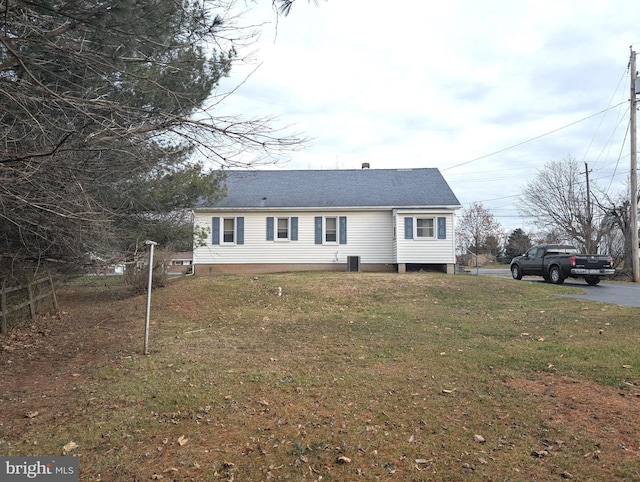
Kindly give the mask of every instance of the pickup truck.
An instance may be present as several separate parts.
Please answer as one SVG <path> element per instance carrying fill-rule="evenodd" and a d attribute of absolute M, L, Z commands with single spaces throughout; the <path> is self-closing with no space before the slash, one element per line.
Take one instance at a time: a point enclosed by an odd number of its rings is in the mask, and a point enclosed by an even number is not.
<path fill-rule="evenodd" d="M 520 280 L 524 276 L 542 276 L 546 281 L 556 284 L 562 284 L 567 277 L 584 278 L 587 284 L 593 286 L 597 285 L 605 276 L 615 274 L 613 260 L 609 255 L 587 254 L 580 254 L 575 246 L 559 244 L 547 244 L 532 247 L 525 254 L 513 258 L 510 264 L 510 269 L 513 279 Z"/>

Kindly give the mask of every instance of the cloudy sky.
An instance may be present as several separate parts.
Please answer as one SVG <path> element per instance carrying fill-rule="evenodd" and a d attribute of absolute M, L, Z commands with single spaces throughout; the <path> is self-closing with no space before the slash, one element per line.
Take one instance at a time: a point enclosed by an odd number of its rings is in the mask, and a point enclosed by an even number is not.
<path fill-rule="evenodd" d="M 261 39 L 241 55 L 252 53 L 253 61 L 237 66 L 220 90 L 238 89 L 224 102 L 224 111 L 249 117 L 276 115 L 276 123 L 312 138 L 303 151 L 294 152 L 280 169 L 355 169 L 367 161 L 373 169 L 438 167 L 464 207 L 480 201 L 506 229 L 532 228 L 514 206 L 525 184 L 549 161 L 559 161 L 571 155 L 582 165 L 587 161 L 592 182 L 614 194 L 625 189 L 630 168 L 629 125 L 629 70 L 630 46 L 640 52 L 640 3 L 635 0 L 577 1 L 451 0 L 447 2 L 424 1 L 320 0 L 318 5 L 297 0 L 289 17 L 276 19 L 268 0 L 240 5 L 238 25 L 261 25 Z"/>

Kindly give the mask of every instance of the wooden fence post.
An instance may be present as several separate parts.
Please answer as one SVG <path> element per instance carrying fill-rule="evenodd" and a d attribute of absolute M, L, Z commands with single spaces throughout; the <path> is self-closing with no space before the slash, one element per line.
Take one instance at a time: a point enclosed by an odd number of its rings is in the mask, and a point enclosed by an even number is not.
<path fill-rule="evenodd" d="M 8 314 L 7 305 L 6 294 L 5 290 L 6 284 L 6 279 L 2 279 L 2 286 L 0 292 L 0 311 L 2 315 L 0 322 L 0 333 L 4 335 L 8 334 L 7 319 Z"/>
<path fill-rule="evenodd" d="M 27 287 L 29 302 L 29 307 L 32 321 L 33 320 L 34 320 L 36 316 L 36 310 L 34 296 L 32 285 L 35 283 L 30 282 L 28 284 L 27 282 Z"/>
<path fill-rule="evenodd" d="M 23 308 L 28 305 L 32 321 L 35 320 L 38 309 L 36 305 L 41 300 L 52 297 L 53 306 L 56 311 L 58 310 L 58 304 L 53 277 L 50 275 L 37 280 L 11 287 L 7 287 L 7 280 L 3 279 L 0 284 L 0 334 L 8 334 L 8 314 Z M 20 290 L 26 290 L 28 294 L 28 300 L 23 302 L 19 301 L 10 307 L 8 305 L 7 293 L 12 293 Z M 39 288 L 40 284 L 47 283 L 48 280 L 50 287 L 50 291 L 44 288 Z"/>
<path fill-rule="evenodd" d="M 58 310 L 58 306 L 57 297 L 55 291 L 54 282 L 52 277 L 50 273 L 49 274 L 49 279 L 53 302 L 54 309 L 57 311 Z"/>

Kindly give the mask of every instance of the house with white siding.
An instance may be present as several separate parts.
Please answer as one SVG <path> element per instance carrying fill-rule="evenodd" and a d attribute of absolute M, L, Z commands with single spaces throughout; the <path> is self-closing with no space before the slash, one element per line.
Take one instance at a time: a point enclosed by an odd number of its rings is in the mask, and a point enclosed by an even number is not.
<path fill-rule="evenodd" d="M 208 233 L 203 243 L 196 243 L 193 252 L 193 268 L 196 275 L 223 273 L 257 273 L 306 270 L 380 271 L 404 271 L 418 268 L 435 269 L 454 274 L 455 257 L 454 214 L 462 206 L 437 168 L 404 169 L 362 169 L 358 170 L 276 170 L 226 171 L 226 197 L 215 203 L 200 202 L 194 209 L 194 228 Z"/>

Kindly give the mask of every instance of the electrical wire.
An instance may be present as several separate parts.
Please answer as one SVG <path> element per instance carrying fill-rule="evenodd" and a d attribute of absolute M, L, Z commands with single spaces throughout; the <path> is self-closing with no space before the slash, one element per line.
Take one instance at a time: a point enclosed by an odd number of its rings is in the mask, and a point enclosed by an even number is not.
<path fill-rule="evenodd" d="M 588 146 L 584 153 L 582 161 L 585 162 L 588 153 L 595 139 L 597 134 L 599 131 L 606 116 L 602 116 L 598 125 L 593 134 Z M 610 106 L 615 96 L 619 89 L 621 84 L 623 83 L 627 76 L 628 68 L 623 71 L 623 72 L 615 89 L 609 101 Z M 619 106 L 623 104 L 623 101 L 616 105 Z M 615 128 L 614 131 L 615 134 Z"/>
<path fill-rule="evenodd" d="M 609 184 L 605 192 L 608 193 L 611 186 L 613 182 L 613 179 L 616 175 L 619 163 L 621 159 L 622 155 L 622 151 L 624 147 L 626 142 L 627 136 L 630 130 L 630 120 L 629 123 L 625 132 L 625 135 L 622 143 L 620 149 L 614 170 L 614 172 L 610 179 Z"/>
<path fill-rule="evenodd" d="M 544 137 L 580 123 L 604 113 L 612 109 L 619 107 L 623 102 L 606 108 L 598 112 L 548 132 L 526 140 L 511 146 L 499 150 L 449 167 L 440 169 L 441 172 L 453 169 L 478 161 L 521 146 Z"/>

